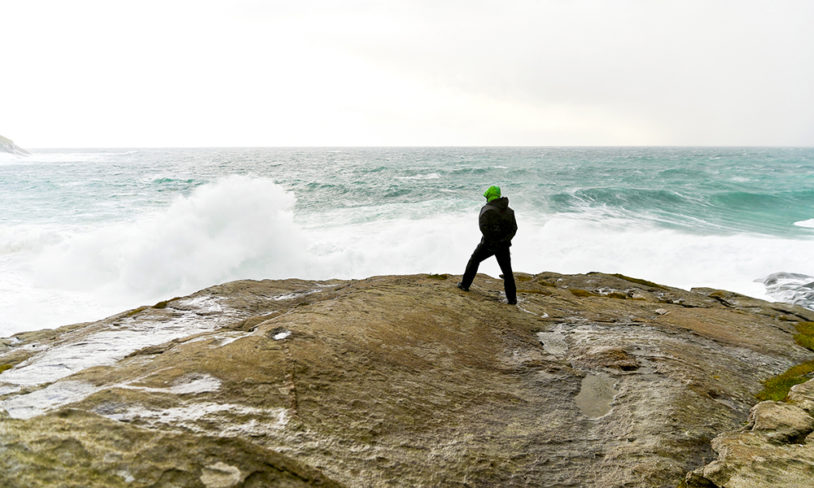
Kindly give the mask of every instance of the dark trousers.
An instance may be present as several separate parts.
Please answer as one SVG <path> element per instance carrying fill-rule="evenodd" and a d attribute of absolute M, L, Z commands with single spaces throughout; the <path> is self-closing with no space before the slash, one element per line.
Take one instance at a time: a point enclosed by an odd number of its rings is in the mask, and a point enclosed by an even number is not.
<path fill-rule="evenodd" d="M 510 253 L 509 247 L 502 247 L 495 250 L 487 248 L 482 243 L 478 245 L 468 261 L 461 283 L 463 288 L 469 288 L 477 272 L 480 263 L 491 256 L 495 256 L 502 272 L 503 276 L 505 292 L 508 302 L 516 302 L 516 287 L 512 271 Z"/>

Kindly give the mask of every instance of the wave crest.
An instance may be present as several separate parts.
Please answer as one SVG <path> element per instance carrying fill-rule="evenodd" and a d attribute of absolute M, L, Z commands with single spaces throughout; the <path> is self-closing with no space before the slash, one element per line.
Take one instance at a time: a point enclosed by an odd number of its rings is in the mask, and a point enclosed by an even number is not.
<path fill-rule="evenodd" d="M 67 237 L 59 244 L 45 250 L 35 262 L 36 277 L 43 286 L 66 287 L 72 289 L 107 289 L 116 293 L 129 293 L 145 299 L 190 291 L 239 276 L 248 277 L 296 275 L 304 243 L 303 238 L 293 219 L 294 196 L 269 179 L 229 176 L 195 189 L 190 195 L 179 197 L 166 209 L 140 218 L 134 222 L 118 224 Z"/>

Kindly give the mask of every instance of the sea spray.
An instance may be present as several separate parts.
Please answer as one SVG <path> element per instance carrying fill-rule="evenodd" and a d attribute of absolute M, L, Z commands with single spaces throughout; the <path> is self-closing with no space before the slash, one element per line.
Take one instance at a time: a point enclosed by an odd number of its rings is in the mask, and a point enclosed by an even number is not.
<path fill-rule="evenodd" d="M 304 235 L 293 223 L 294 196 L 268 179 L 230 176 L 194 190 L 189 196 L 179 196 L 165 209 L 148 213 L 134 221 L 98 226 L 86 231 L 77 231 L 63 236 L 58 242 L 43 248 L 32 260 L 28 277 L 33 288 L 40 290 L 52 289 L 56 295 L 66 291 L 83 294 L 100 308 L 96 313 L 113 313 L 109 305 L 122 307 L 124 300 L 131 306 L 189 292 L 239 276 L 252 278 L 296 276 L 303 267 Z M 64 321 L 91 318 L 63 316 Z"/>
<path fill-rule="evenodd" d="M 43 245 L 32 260 L 27 274 L 18 277 L 15 286 L 36 290 L 24 307 L 14 307 L 16 322 L 41 324 L 50 326 L 88 320 L 173 296 L 185 295 L 210 285 L 236 279 L 281 279 L 295 277 L 309 279 L 360 278 L 374 274 L 393 274 L 443 270 L 463 266 L 468 253 L 478 239 L 476 220 L 473 216 L 444 216 L 420 220 L 398 219 L 306 229 L 295 222 L 293 194 L 269 179 L 231 175 L 194 189 L 189 196 L 179 196 L 164 210 L 152 212 L 132 222 L 114 224 L 63 236 L 49 245 Z M 6 334 L 23 329 L 12 324 L 3 330 Z M 42 309 L 50 301 L 56 308 Z"/>
<path fill-rule="evenodd" d="M 39 151 L 24 160 L 0 160 L 0 335 L 94 319 L 229 280 L 247 278 L 359 278 L 380 274 L 413 273 L 460 273 L 480 237 L 476 221 L 484 187 L 499 183 L 517 212 L 519 229 L 511 254 L 516 271 L 617 272 L 680 287 L 712 286 L 766 298 L 762 278 L 779 271 L 814 275 L 810 257 L 814 252 L 814 230 L 805 225 L 814 215 L 814 150 L 748 148 L 440 148 L 292 149 L 192 149 Z M 500 273 L 493 260 L 486 260 L 480 271 L 495 276 Z"/>
<path fill-rule="evenodd" d="M 778 272 L 769 275 L 760 281 L 766 286 L 766 290 L 769 296 L 775 300 L 798 305 L 814 310 L 814 276 L 797 273 Z"/>

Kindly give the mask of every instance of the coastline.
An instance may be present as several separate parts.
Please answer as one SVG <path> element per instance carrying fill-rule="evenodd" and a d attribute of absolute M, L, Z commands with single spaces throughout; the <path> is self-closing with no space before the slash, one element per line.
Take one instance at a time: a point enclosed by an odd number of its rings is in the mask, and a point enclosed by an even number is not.
<path fill-rule="evenodd" d="M 520 302 L 516 308 L 501 302 L 501 281 L 481 274 L 468 294 L 454 288 L 455 275 L 378 276 L 360 280 L 247 280 L 227 283 L 92 322 L 43 331 L 22 333 L 1 341 L 0 363 L 12 366 L 0 374 L 0 423 L 14 442 L 58 447 L 26 454 L 11 448 L 3 461 L 4 472 L 24 473 L 33 487 L 45 482 L 41 461 L 48 460 L 48 472 L 91 481 L 90 475 L 58 459 L 77 455 L 114 487 L 133 477 L 136 487 L 173 472 L 212 487 L 217 476 L 239 480 L 272 475 L 256 461 L 277 456 L 275 463 L 294 463 L 309 487 L 321 484 L 384 486 L 395 477 L 414 486 L 453 486 L 461 480 L 510 486 L 575 482 L 583 486 L 678 484 L 687 473 L 716 459 L 709 440 L 742 426 L 765 379 L 811 358 L 812 352 L 794 343 L 795 323 L 814 320 L 814 311 L 712 289 L 681 290 L 626 276 L 597 273 L 574 275 L 516 273 Z M 126 437 L 167 441 L 166 447 L 228 442 L 236 460 L 179 448 L 170 456 L 163 447 L 147 455 L 137 446 L 122 443 Z M 748 435 L 772 438 L 762 426 Z M 113 458 L 93 454 L 101 449 L 117 453 Z"/>
<path fill-rule="evenodd" d="M 814 150 L 697 148 L 553 148 L 271 149 L 146 149 L 37 152 L 12 164 L 0 164 L 0 199 L 5 210 L 0 231 L 0 335 L 98 319 L 127 308 L 193 292 L 216 283 L 245 278 L 360 279 L 368 276 L 428 272 L 461 272 L 480 235 L 475 222 L 485 181 L 501 184 L 516 211 L 520 229 L 511 251 L 516 269 L 580 273 L 592 271 L 617 272 L 687 289 L 696 286 L 716 287 L 765 299 L 765 286 L 753 281 L 781 271 L 814 275 L 810 258 L 813 230 L 795 224 L 810 219 L 812 191 L 799 175 L 814 166 Z M 500 270 L 486 262 L 482 271 L 496 276 Z"/>

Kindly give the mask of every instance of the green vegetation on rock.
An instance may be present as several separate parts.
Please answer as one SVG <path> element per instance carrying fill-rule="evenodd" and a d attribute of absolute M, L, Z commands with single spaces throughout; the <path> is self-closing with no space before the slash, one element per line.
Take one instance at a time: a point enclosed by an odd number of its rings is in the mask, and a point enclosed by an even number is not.
<path fill-rule="evenodd" d="M 572 294 L 578 297 L 593 297 L 602 296 L 584 289 L 574 288 L 573 288 L 569 290 Z"/>
<path fill-rule="evenodd" d="M 794 336 L 795 341 L 800 345 L 810 350 L 814 351 L 814 322 L 800 322 L 794 325 L 799 333 Z"/>
<path fill-rule="evenodd" d="M 170 302 L 177 300 L 178 300 L 182 297 L 176 297 L 169 299 L 170 300 L 161 301 L 155 304 L 152 308 L 157 309 L 163 309 L 167 307 Z"/>
<path fill-rule="evenodd" d="M 552 292 L 547 290 L 541 289 L 517 289 L 518 294 L 519 293 L 536 294 L 540 295 L 551 296 Z"/>
<path fill-rule="evenodd" d="M 665 290 L 668 288 L 659 284 L 646 280 L 642 279 L 634 278 L 624 275 L 615 272 L 612 276 L 634 283 L 642 285 L 653 288 Z"/>
<path fill-rule="evenodd" d="M 783 401 L 787 396 L 791 388 L 795 385 L 805 382 L 809 379 L 806 375 L 814 371 L 814 362 L 810 362 L 795 366 L 781 374 L 764 381 L 764 388 L 756 397 L 761 400 Z"/>
<path fill-rule="evenodd" d="M 0 373 L 12 368 L 13 366 L 10 364 L 4 364 L 0 365 Z"/>
<path fill-rule="evenodd" d="M 125 317 L 131 317 L 143 311 L 150 307 L 145 306 L 141 306 L 126 313 Z"/>
<path fill-rule="evenodd" d="M 814 360 L 793 366 L 786 371 L 763 382 L 764 388 L 761 392 L 757 394 L 757 398 L 762 401 L 767 400 L 781 401 L 785 400 L 790 390 L 794 385 L 806 382 L 811 378 L 811 373 L 814 372 Z"/>
<path fill-rule="evenodd" d="M 765 388 L 756 396 L 760 400 L 768 400 L 781 401 L 785 400 L 790 390 L 793 386 L 807 381 L 812 378 L 811 374 L 814 373 L 814 359 L 794 366 L 790 368 L 786 371 L 763 382 Z M 800 322 L 794 325 L 798 332 L 794 337 L 796 343 L 810 350 L 814 351 L 814 322 Z"/>
<path fill-rule="evenodd" d="M 430 274 L 427 276 L 431 279 L 441 280 L 445 280 L 448 279 L 449 275 L 447 274 Z"/>

